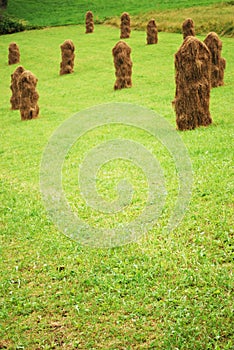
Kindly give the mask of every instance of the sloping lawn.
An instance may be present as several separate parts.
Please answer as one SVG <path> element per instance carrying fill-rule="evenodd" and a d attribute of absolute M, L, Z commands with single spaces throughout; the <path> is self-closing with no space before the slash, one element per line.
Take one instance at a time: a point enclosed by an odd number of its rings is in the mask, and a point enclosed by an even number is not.
<path fill-rule="evenodd" d="M 40 165 L 43 151 L 56 128 L 73 114 L 95 105 L 111 102 L 127 102 L 143 106 L 158 113 L 175 129 L 175 116 L 171 104 L 175 93 L 173 56 L 182 42 L 182 34 L 159 33 L 159 44 L 150 46 L 145 46 L 145 32 L 133 31 L 128 43 L 132 49 L 133 71 L 133 88 L 120 91 L 113 91 L 115 77 L 111 50 L 119 39 L 119 29 L 96 25 L 94 34 L 86 35 L 82 25 L 53 28 L 2 36 L 0 44 L 0 77 L 1 155 L 1 192 L 2 218 L 0 252 L 1 280 L 0 289 L 0 348 L 15 349 L 128 349 L 233 349 L 233 299 L 231 294 L 233 289 L 232 259 L 233 249 L 233 84 L 234 63 L 232 57 L 234 50 L 233 39 L 223 38 L 223 56 L 227 61 L 224 86 L 212 90 L 210 107 L 213 123 L 210 127 L 187 132 L 177 132 L 187 149 L 193 168 L 193 184 L 190 204 L 180 225 L 171 233 L 165 232 L 165 227 L 174 207 L 178 189 L 177 172 L 172 158 L 167 149 L 150 135 L 136 128 L 113 125 L 98 128 L 84 135 L 74 146 L 64 161 L 64 189 L 74 212 L 80 199 L 74 186 L 81 156 L 96 144 L 104 140 L 120 138 L 134 139 L 152 152 L 163 168 L 167 192 L 167 199 L 161 215 L 154 228 L 139 240 L 128 245 L 109 249 L 92 248 L 71 240 L 58 230 L 49 218 L 42 202 L 39 186 Z M 40 119 L 21 123 L 19 111 L 10 111 L 10 75 L 17 66 L 7 66 L 8 44 L 15 40 L 20 48 L 22 65 L 33 72 L 38 78 Z M 106 197 L 115 195 L 115 180 L 120 172 L 127 169 L 134 185 L 138 188 L 139 209 L 144 188 L 144 176 L 136 169 L 120 162 L 112 165 L 106 170 L 114 172 L 107 181 L 103 170 Z M 60 44 L 66 39 L 72 39 L 76 47 L 75 72 L 71 75 L 59 76 Z M 110 221 L 102 221 L 97 223 L 107 228 Z M 87 215 L 86 220 L 92 222 L 93 218 Z M 133 206 L 130 215 L 135 213 Z"/>

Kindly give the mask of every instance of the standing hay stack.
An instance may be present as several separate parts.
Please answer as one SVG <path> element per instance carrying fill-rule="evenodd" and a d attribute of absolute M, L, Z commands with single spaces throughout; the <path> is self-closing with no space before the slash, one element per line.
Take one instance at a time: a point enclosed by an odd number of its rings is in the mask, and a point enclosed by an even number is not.
<path fill-rule="evenodd" d="M 10 65 L 15 64 L 20 62 L 20 53 L 18 45 L 14 42 L 13 42 L 9 44 L 9 49 L 8 47 L 9 52 L 8 57 L 8 64 Z"/>
<path fill-rule="evenodd" d="M 192 19 L 190 18 L 189 18 L 185 20 L 182 25 L 182 29 L 183 39 L 184 39 L 188 36 L 195 36 L 195 32 L 194 23 Z"/>
<path fill-rule="evenodd" d="M 15 73 L 11 74 L 11 83 L 10 88 L 12 91 L 12 95 L 10 101 L 12 110 L 18 110 L 20 105 L 20 91 L 18 83 L 19 79 L 21 75 L 25 70 L 23 66 L 18 66 L 14 72 Z"/>
<path fill-rule="evenodd" d="M 158 32 L 155 20 L 153 19 L 152 19 L 148 22 L 147 27 L 147 43 L 148 45 L 153 44 L 157 44 L 158 40 Z"/>
<path fill-rule="evenodd" d="M 206 126 L 212 123 L 212 121 L 209 110 L 210 90 L 211 58 L 210 52 L 206 45 L 195 37 L 190 36 L 185 39 L 175 56 L 176 82 L 176 94 L 175 99 L 173 102 L 175 108 L 177 128 L 180 130 L 190 130 L 200 126 Z"/>
<path fill-rule="evenodd" d="M 94 24 L 93 13 L 90 11 L 89 10 L 86 14 L 86 33 L 93 33 L 94 29 Z"/>
<path fill-rule="evenodd" d="M 124 12 L 121 16 L 121 20 L 120 29 L 121 33 L 120 34 L 120 38 L 125 38 L 125 39 L 130 37 L 131 30 L 130 27 L 130 17 L 128 13 L 126 12 Z"/>
<path fill-rule="evenodd" d="M 132 72 L 132 62 L 130 56 L 131 52 L 131 48 L 124 42 L 123 41 L 119 41 L 112 50 L 112 52 L 114 59 L 115 70 L 116 80 L 114 87 L 115 90 L 124 88 L 128 88 L 132 86 L 132 78 L 131 80 Z"/>
<path fill-rule="evenodd" d="M 21 115 L 21 120 L 28 120 L 37 118 L 39 113 L 39 108 L 37 103 L 39 98 L 39 96 L 36 90 L 36 87 L 38 79 L 34 76 L 32 72 L 26 70 L 20 75 L 18 85 L 19 85 L 20 93 L 20 105 L 19 107 Z"/>
<path fill-rule="evenodd" d="M 70 74 L 74 72 L 73 67 L 74 69 L 74 60 L 75 56 L 74 51 L 75 51 L 75 47 L 72 41 L 73 40 L 65 40 L 63 44 L 61 46 L 60 44 L 61 51 L 62 61 L 60 64 L 60 75 L 66 74 Z"/>
<path fill-rule="evenodd" d="M 219 38 L 217 34 L 214 32 L 210 32 L 205 39 L 204 42 L 210 51 L 211 55 L 212 66 L 211 67 L 211 87 L 216 87 L 224 85 L 224 70 L 226 66 L 226 61 L 225 59 L 221 57 L 222 46 L 222 42 Z"/>

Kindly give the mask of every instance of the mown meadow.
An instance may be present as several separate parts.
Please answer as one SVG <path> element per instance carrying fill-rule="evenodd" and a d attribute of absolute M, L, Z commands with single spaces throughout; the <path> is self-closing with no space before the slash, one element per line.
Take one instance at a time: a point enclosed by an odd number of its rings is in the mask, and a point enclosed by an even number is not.
<path fill-rule="evenodd" d="M 143 145 L 156 157 L 163 169 L 167 191 L 165 206 L 155 226 L 138 240 L 126 245 L 107 249 L 85 246 L 70 239 L 60 232 L 47 214 L 41 198 L 39 173 L 43 152 L 53 132 L 66 120 L 74 114 L 96 105 L 112 102 L 126 102 L 142 106 L 158 113 L 175 129 L 175 115 L 171 104 L 175 93 L 174 70 L 174 55 L 182 42 L 182 34 L 160 32 L 158 45 L 147 46 L 145 31 L 133 31 L 127 42 L 132 49 L 133 71 L 133 88 L 119 91 L 113 91 L 115 77 L 111 50 L 119 39 L 119 30 L 115 27 L 96 24 L 94 34 L 85 35 L 84 24 L 50 28 L 0 36 L 0 105 L 1 127 L 1 207 L 0 264 L 1 268 L 0 301 L 0 348 L 15 349 L 233 349 L 233 146 L 233 82 L 234 66 L 233 59 L 234 43 L 232 38 L 222 37 L 223 47 L 222 55 L 227 61 L 224 86 L 211 90 L 210 108 L 213 121 L 211 126 L 186 132 L 176 132 L 187 149 L 193 170 L 192 192 L 189 206 L 180 225 L 169 233 L 164 229 L 173 211 L 178 191 L 178 181 L 176 167 L 168 150 L 155 138 L 139 129 L 120 125 L 107 125 L 88 132 L 74 145 L 64 161 L 63 172 L 64 190 L 73 211 L 81 210 L 84 219 L 98 227 L 106 228 L 115 223 L 113 218 L 107 218 L 83 209 L 83 203 L 77 190 L 77 173 L 79 165 L 87 151 L 101 142 L 120 138 L 134 140 Z M 40 118 L 26 122 L 20 122 L 20 112 L 10 110 L 10 76 L 16 67 L 7 65 L 8 45 L 15 40 L 20 48 L 22 65 L 33 72 L 38 79 Z M 144 207 L 146 179 L 140 170 L 121 160 L 106 165 L 100 174 L 99 190 L 107 200 L 116 196 L 115 186 L 124 172 L 132 182 L 136 195 L 135 202 L 128 212 L 130 218 Z M 60 44 L 66 39 L 72 39 L 76 47 L 75 70 L 71 75 L 59 76 Z M 104 3 L 100 2 L 100 8 L 95 8 L 102 18 L 111 16 L 111 11 L 105 11 Z M 139 7 L 134 6 L 135 14 L 143 12 L 144 2 L 139 3 Z M 188 7 L 189 2 L 181 1 L 176 7 Z M 123 9 L 116 1 L 116 15 Z M 121 215 L 117 218 L 125 223 L 128 218 Z M 133 8 L 133 2 L 129 2 L 129 11 Z M 203 40 L 205 35 L 197 37 Z"/>

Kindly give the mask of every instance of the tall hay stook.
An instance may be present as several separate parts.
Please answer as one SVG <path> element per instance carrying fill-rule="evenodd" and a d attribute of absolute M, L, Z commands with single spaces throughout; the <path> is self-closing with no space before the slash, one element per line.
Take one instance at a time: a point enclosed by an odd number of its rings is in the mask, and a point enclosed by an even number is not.
<path fill-rule="evenodd" d="M 209 50 L 205 44 L 193 36 L 188 36 L 183 42 L 177 53 L 175 54 L 176 88 L 175 100 L 173 102 L 175 107 L 177 128 L 180 130 L 190 130 L 200 126 L 206 126 L 212 123 L 209 109 L 210 91 L 211 86 L 210 82 L 211 70 L 211 56 Z"/>
<path fill-rule="evenodd" d="M 15 64 L 20 62 L 20 53 L 18 45 L 14 42 L 10 43 L 9 45 L 8 52 L 9 50 L 8 57 L 8 64 L 10 65 Z"/>
<path fill-rule="evenodd" d="M 12 91 L 12 95 L 10 101 L 12 110 L 18 110 L 20 105 L 20 91 L 18 82 L 21 75 L 25 70 L 23 66 L 18 66 L 11 76 L 11 83 L 10 88 Z"/>
<path fill-rule="evenodd" d="M 222 47 L 222 42 L 219 38 L 217 34 L 214 32 L 210 32 L 205 39 L 204 42 L 210 51 L 211 55 L 212 66 L 211 69 L 211 87 L 216 87 L 224 85 L 224 71 L 226 67 L 226 61 L 225 59 L 221 57 Z"/>
<path fill-rule="evenodd" d="M 60 64 L 60 75 L 73 73 L 75 54 L 74 55 L 75 47 L 72 41 L 72 40 L 65 40 L 63 44 L 61 46 L 60 44 L 62 60 Z"/>
<path fill-rule="evenodd" d="M 148 22 L 147 27 L 147 43 L 148 45 L 153 44 L 157 44 L 158 42 L 158 32 L 155 20 L 153 19 L 152 19 Z"/>
<path fill-rule="evenodd" d="M 21 115 L 21 120 L 28 120 L 37 118 L 39 114 L 39 107 L 37 103 L 39 98 L 39 96 L 36 90 L 36 87 L 38 80 L 31 71 L 25 70 L 20 76 L 18 84 L 19 85 L 20 93 L 20 105 L 19 107 Z"/>
<path fill-rule="evenodd" d="M 195 29 L 193 20 L 190 18 L 189 18 L 185 20 L 182 25 L 182 29 L 183 39 L 184 39 L 188 36 L 195 36 Z"/>
<path fill-rule="evenodd" d="M 90 11 L 89 10 L 86 14 L 86 33 L 93 33 L 94 31 L 94 22 L 93 13 Z"/>
<path fill-rule="evenodd" d="M 121 39 L 125 39 L 130 37 L 131 30 L 130 25 L 130 17 L 128 13 L 126 12 L 124 12 L 121 16 L 120 33 L 120 37 Z"/>
<path fill-rule="evenodd" d="M 114 85 L 115 90 L 124 88 L 128 88 L 132 86 L 132 63 L 130 55 L 131 53 L 131 49 L 125 42 L 121 41 L 119 41 L 112 50 L 112 52 L 114 60 L 115 69 L 116 81 Z"/>

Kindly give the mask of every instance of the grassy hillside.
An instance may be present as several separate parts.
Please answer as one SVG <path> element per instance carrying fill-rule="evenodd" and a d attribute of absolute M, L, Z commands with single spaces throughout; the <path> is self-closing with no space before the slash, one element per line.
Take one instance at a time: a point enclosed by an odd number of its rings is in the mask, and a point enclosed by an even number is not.
<path fill-rule="evenodd" d="M 195 24 L 195 28 L 196 34 L 205 34 L 211 31 L 214 31 L 220 35 L 222 35 L 233 37 L 234 35 L 234 4 L 226 3 L 221 3 L 205 6 L 195 6 L 191 8 L 175 9 L 170 9 L 161 11 L 157 10 L 151 11 L 144 14 L 136 15 L 131 16 L 131 25 L 132 29 L 141 30 L 145 30 L 147 24 L 150 18 L 155 18 L 157 25 L 159 31 L 181 33 L 181 25 L 186 18 L 192 18 Z M 118 16 L 105 21 L 105 23 L 119 27 L 120 19 Z"/>
<path fill-rule="evenodd" d="M 2 219 L 0 239 L 0 348 L 36 350 L 47 349 L 146 349 L 233 350 L 232 299 L 233 281 L 232 269 L 233 235 L 233 152 L 231 145 L 233 134 L 233 110 L 234 40 L 229 38 L 223 38 L 223 56 L 227 61 L 224 86 L 212 90 L 210 107 L 213 125 L 188 132 L 177 132 L 188 150 L 192 165 L 194 179 L 190 204 L 184 218 L 179 227 L 169 234 L 163 230 L 173 210 L 177 194 L 177 170 L 170 154 L 160 142 L 142 130 L 124 125 L 107 125 L 88 132 L 80 138 L 64 159 L 63 184 L 68 201 L 75 212 L 81 207 L 84 219 L 106 228 L 115 223 L 112 218 L 105 220 L 97 213 L 84 212 L 77 184 L 77 174 L 82 157 L 98 143 L 114 139 L 125 138 L 136 141 L 150 151 L 158 160 L 164 172 L 167 194 L 165 206 L 157 223 L 146 235 L 136 242 L 125 246 L 109 249 L 93 249 L 72 241 L 60 232 L 48 217 L 42 202 L 39 187 L 39 173 L 42 154 L 52 134 L 60 124 L 75 113 L 98 104 L 110 102 L 128 102 L 143 106 L 161 114 L 175 129 L 175 116 L 171 104 L 175 93 L 173 56 L 182 42 L 182 34 L 159 33 L 159 45 L 145 46 L 145 32 L 134 31 L 128 42 L 132 49 L 133 71 L 133 88 L 120 91 L 113 91 L 115 78 L 111 49 L 119 39 L 119 30 L 113 27 L 95 26 L 95 34 L 85 35 L 83 26 L 74 25 L 26 32 L 2 36 L 0 43 L 0 77 L 1 159 L 1 215 Z M 10 111 L 10 76 L 16 67 L 7 65 L 8 44 L 15 40 L 19 45 L 21 53 L 21 64 L 38 76 L 40 119 L 21 123 L 19 111 Z M 100 177 L 101 191 L 108 199 L 116 195 L 115 187 L 121 173 L 127 172 L 136 189 L 137 197 L 129 212 L 130 217 L 144 205 L 144 178 L 138 170 L 120 162 L 102 170 Z M 60 50 L 59 45 L 69 37 L 76 45 L 75 72 L 71 75 L 59 76 Z M 124 223 L 125 217 L 119 217 Z"/>
<path fill-rule="evenodd" d="M 216 3 L 220 3 L 223 1 L 213 0 L 199 0 L 195 1 L 185 0 L 181 0 L 173 1 L 169 0 L 165 1 L 155 0 L 150 1 L 148 0 L 126 1 L 120 0 L 112 1 L 100 0 L 88 1 L 72 0 L 68 1 L 50 0 L 51 1 L 44 0 L 38 1 L 26 0 L 22 2 L 21 0 L 9 0 L 8 13 L 22 19 L 28 21 L 30 25 L 49 26 L 72 24 L 82 24 L 84 21 L 84 16 L 87 10 L 92 10 L 96 21 L 101 21 L 114 16 L 119 16 L 124 11 L 128 11 L 131 15 L 136 15 L 140 13 L 145 13 L 154 10 L 162 10 L 193 7 L 194 6 L 204 6 Z"/>

